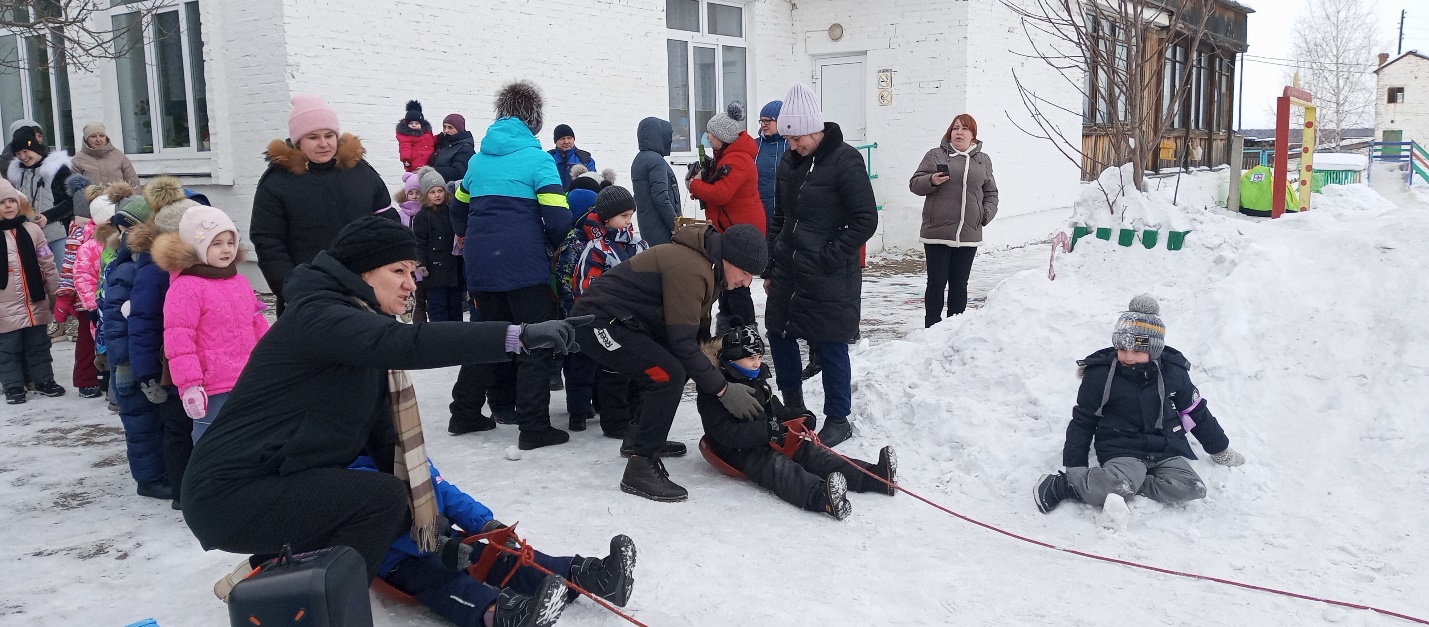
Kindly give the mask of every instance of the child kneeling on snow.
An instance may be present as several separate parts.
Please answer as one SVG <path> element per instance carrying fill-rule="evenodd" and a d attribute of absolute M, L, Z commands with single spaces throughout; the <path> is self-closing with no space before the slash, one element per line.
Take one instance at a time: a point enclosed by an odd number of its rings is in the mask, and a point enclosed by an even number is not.
<path fill-rule="evenodd" d="M 1180 503 L 1205 497 L 1205 484 L 1188 463 L 1195 458 L 1185 434 L 1190 431 L 1218 465 L 1234 466 L 1244 463 L 1244 459 L 1229 447 L 1229 440 L 1189 377 L 1189 363 L 1179 351 L 1165 345 L 1165 330 L 1156 300 L 1147 294 L 1135 297 L 1116 323 L 1112 347 L 1100 350 L 1078 363 L 1082 379 L 1062 455 L 1066 471 L 1042 476 L 1035 489 L 1035 499 L 1040 512 L 1049 512 L 1063 500 L 1074 499 L 1098 507 L 1114 505 L 1124 509 L 1124 500 L 1138 494 L 1163 503 Z M 1100 467 L 1088 467 L 1088 450 L 1094 443 Z"/>
<path fill-rule="evenodd" d="M 556 557 L 535 551 L 535 562 L 555 574 L 548 576 L 531 567 L 518 568 L 504 589 L 495 588 L 510 574 L 516 558 L 508 553 L 497 560 L 482 582 L 468 575 L 466 568 L 480 558 L 481 544 L 462 544 L 463 535 L 488 532 L 504 527 L 485 506 L 444 479 L 429 458 L 428 463 L 437 508 L 447 526 L 437 552 L 423 553 L 407 534 L 395 541 L 380 565 L 377 575 L 385 582 L 421 602 L 446 619 L 460 626 L 547 626 L 555 622 L 564 606 L 579 595 L 565 586 L 566 580 L 617 606 L 625 607 L 632 591 L 636 549 L 630 538 L 620 534 L 610 540 L 610 554 L 604 558 L 574 556 Z M 364 455 L 351 465 L 352 469 L 378 471 L 373 460 Z M 454 533 L 451 524 L 465 533 Z"/>
<path fill-rule="evenodd" d="M 804 409 L 784 407 L 773 393 L 768 383 L 770 372 L 761 362 L 765 351 L 764 341 L 755 327 L 735 318 L 731 329 L 717 342 L 707 342 L 703 348 L 731 386 L 744 385 L 752 388 L 768 420 L 743 421 L 730 413 L 715 394 L 699 393 L 697 405 L 710 449 L 720 459 L 759 485 L 774 492 L 785 501 L 810 511 L 822 512 L 842 521 L 852 512 L 845 492 L 880 492 L 893 496 L 897 491 L 889 485 L 895 481 L 896 460 L 892 446 L 882 447 L 877 465 L 855 459 L 850 462 L 886 480 L 887 484 L 866 474 L 824 448 L 805 442 L 790 457 L 774 447 L 782 445 L 788 432 L 784 422 L 802 417 L 809 432 L 816 430 L 815 417 Z"/>

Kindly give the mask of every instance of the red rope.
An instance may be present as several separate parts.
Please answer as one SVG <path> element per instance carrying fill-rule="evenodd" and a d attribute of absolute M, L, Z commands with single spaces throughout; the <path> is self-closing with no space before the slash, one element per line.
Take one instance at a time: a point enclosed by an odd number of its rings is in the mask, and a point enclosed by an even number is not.
<path fill-rule="evenodd" d="M 956 518 L 994 532 L 1031 544 L 1100 561 L 1152 571 L 1164 574 L 1219 583 L 1237 587 L 1359 610 L 1366 610 L 1416 623 L 1429 625 L 1429 620 L 1371 606 L 1324 598 L 1214 577 L 1178 571 L 1109 557 L 1072 549 L 1068 549 L 1020 535 L 974 519 L 945 507 L 869 471 L 821 442 L 815 437 L 805 437 L 805 439 L 833 454 L 861 472 L 891 487 Z"/>
<path fill-rule="evenodd" d="M 487 546 L 508 554 L 517 556 L 518 561 L 502 582 L 503 588 L 519 567 L 529 566 L 546 575 L 553 575 L 554 573 L 534 561 L 535 550 L 512 531 L 508 534 L 519 546 L 514 549 L 497 542 L 489 542 Z M 567 587 L 586 597 L 629 622 L 640 627 L 649 627 L 607 601 L 577 585 L 562 575 L 566 582 Z"/>

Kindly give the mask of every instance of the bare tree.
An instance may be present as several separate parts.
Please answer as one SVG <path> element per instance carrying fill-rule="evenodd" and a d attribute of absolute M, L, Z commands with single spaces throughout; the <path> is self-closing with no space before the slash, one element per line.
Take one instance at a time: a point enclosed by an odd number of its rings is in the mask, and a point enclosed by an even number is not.
<path fill-rule="evenodd" d="M 1201 42 L 1215 0 L 1002 0 L 1020 21 L 1032 53 L 1013 53 L 1041 60 L 1057 72 L 1066 83 L 1038 89 L 1024 82 L 1014 69 L 1013 77 L 1023 104 L 1037 128 L 1017 127 L 1029 135 L 1050 141 L 1060 153 L 1081 168 L 1089 167 L 1096 171 L 1130 162 L 1135 164 L 1135 183 L 1142 188 L 1144 169 L 1186 101 L 1192 71 L 1181 71 L 1169 85 L 1163 85 L 1162 62 L 1175 45 L 1193 53 Z M 1095 114 L 1090 126 L 1108 142 L 1102 150 L 1085 150 L 1080 130 L 1068 134 L 1051 118 L 1060 112 L 1082 118 L 1083 113 L 1059 104 L 1069 86 Z M 1163 98 L 1170 101 L 1166 107 L 1160 106 Z"/>
<path fill-rule="evenodd" d="M 125 13 L 137 14 L 129 28 L 118 30 L 111 28 L 108 12 L 111 0 L 0 0 L 0 35 L 13 34 L 26 39 L 36 37 L 49 40 L 44 57 L 20 59 L 16 53 L 0 58 L 0 69 L 37 70 L 59 65 L 82 70 L 92 70 L 96 61 L 118 58 L 144 42 L 148 26 L 160 0 L 138 0 L 125 3 Z"/>
<path fill-rule="evenodd" d="M 1375 17 L 1375 6 L 1373 0 L 1306 0 L 1304 7 L 1295 20 L 1295 32 L 1301 34 L 1295 39 L 1292 54 L 1296 71 L 1300 74 L 1300 86 L 1312 93 L 1316 104 L 1320 143 L 1339 151 L 1345 130 L 1373 123 L 1375 85 L 1372 74 L 1377 62 L 1375 55 L 1379 38 Z M 1296 115 L 1296 121 L 1303 120 L 1303 115 Z"/>

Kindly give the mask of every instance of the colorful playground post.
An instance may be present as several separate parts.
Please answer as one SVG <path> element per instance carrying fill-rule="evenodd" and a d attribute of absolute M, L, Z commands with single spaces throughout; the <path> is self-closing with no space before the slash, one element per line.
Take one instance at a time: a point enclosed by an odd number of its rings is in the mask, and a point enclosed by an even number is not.
<path fill-rule="evenodd" d="M 1293 104 L 1304 109 L 1304 126 L 1302 140 L 1300 175 L 1297 194 L 1299 211 L 1309 210 L 1314 156 L 1316 110 L 1311 93 L 1296 86 L 1286 86 L 1282 96 L 1276 99 L 1277 109 L 1275 136 L 1275 150 L 1273 174 L 1273 189 L 1283 189 L 1288 181 L 1288 157 L 1290 108 Z M 1279 194 L 1273 194 L 1272 218 L 1279 218 L 1286 209 L 1286 199 Z"/>

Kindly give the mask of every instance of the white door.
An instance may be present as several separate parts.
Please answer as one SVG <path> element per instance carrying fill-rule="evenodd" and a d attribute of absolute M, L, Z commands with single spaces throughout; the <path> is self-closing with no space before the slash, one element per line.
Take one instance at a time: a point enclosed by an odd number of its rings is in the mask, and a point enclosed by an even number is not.
<path fill-rule="evenodd" d="M 865 117 L 866 93 L 865 56 L 854 56 L 819 59 L 817 63 L 818 89 L 825 121 L 840 124 L 846 142 L 857 145 L 865 141 L 866 121 Z"/>

